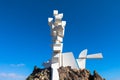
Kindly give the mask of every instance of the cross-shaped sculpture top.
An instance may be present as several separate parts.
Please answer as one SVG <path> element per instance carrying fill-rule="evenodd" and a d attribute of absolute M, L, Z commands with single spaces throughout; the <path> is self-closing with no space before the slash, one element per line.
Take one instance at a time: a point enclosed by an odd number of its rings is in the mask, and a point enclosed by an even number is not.
<path fill-rule="evenodd" d="M 55 10 L 53 11 L 54 21 L 53 18 L 48 18 L 48 23 L 51 28 L 51 33 L 53 37 L 53 42 L 55 43 L 56 42 L 60 42 L 60 43 L 64 40 L 62 38 L 64 37 L 64 33 L 66 22 L 67 21 L 62 21 L 63 15 L 63 13 L 58 14 L 58 10 Z"/>

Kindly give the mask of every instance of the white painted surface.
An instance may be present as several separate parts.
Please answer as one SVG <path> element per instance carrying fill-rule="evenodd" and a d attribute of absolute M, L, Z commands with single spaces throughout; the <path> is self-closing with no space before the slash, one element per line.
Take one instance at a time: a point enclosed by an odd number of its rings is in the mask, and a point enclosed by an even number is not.
<path fill-rule="evenodd" d="M 79 68 L 81 69 L 85 69 L 86 63 L 87 51 L 89 50 L 85 49 L 82 51 L 81 52 L 79 55 L 79 58 L 77 59 L 76 60 Z"/>
<path fill-rule="evenodd" d="M 73 68 L 78 69 L 78 67 L 75 59 L 72 52 L 66 52 L 68 53 L 63 53 L 62 60 L 63 58 L 63 65 L 64 67 L 69 66 L 71 66 L 71 68 L 75 69 Z"/>
<path fill-rule="evenodd" d="M 80 52 L 82 53 L 80 53 L 78 58 L 86 58 L 87 56 L 87 51 L 89 50 L 86 49 L 82 51 Z"/>
<path fill-rule="evenodd" d="M 57 44 L 53 44 L 53 50 L 56 51 L 62 51 L 63 44 L 61 43 Z"/>
<path fill-rule="evenodd" d="M 79 69 L 85 69 L 86 63 L 86 59 L 76 59 Z"/>
<path fill-rule="evenodd" d="M 97 53 L 95 54 L 87 55 L 87 58 L 98 58 L 96 59 L 100 58 L 103 58 L 102 53 Z"/>
<path fill-rule="evenodd" d="M 87 55 L 87 49 L 83 50 L 79 55 L 79 57 L 80 58 L 76 59 L 78 65 L 80 69 L 85 69 L 86 65 L 86 59 L 89 59 L 87 58 L 92 59 L 96 59 L 103 58 L 102 53 L 99 53 Z"/>
<path fill-rule="evenodd" d="M 51 64 L 52 72 L 52 80 L 59 80 L 59 76 L 58 71 L 57 69 L 62 66 L 66 67 L 67 66 L 71 66 L 71 68 L 77 68 L 75 69 L 81 68 L 79 69 L 84 69 L 86 64 L 86 58 L 103 58 L 102 53 L 97 54 L 87 55 L 87 49 L 83 50 L 79 55 L 78 59 L 75 59 L 72 52 L 64 53 L 62 55 L 63 42 L 62 44 L 65 30 L 66 22 L 67 21 L 62 21 L 63 15 L 63 13 L 58 14 L 58 10 L 55 10 L 53 11 L 54 21 L 53 18 L 48 18 L 48 23 L 51 28 L 52 42 L 53 42 L 52 46 L 53 50 L 53 54 L 51 62 L 52 63 L 48 62 L 44 65 L 47 67 L 50 65 L 48 64 Z"/>
<path fill-rule="evenodd" d="M 63 38 L 59 36 L 57 36 L 52 39 L 55 41 L 57 41 L 62 42 L 63 40 Z M 52 35 L 55 35 L 55 31 L 54 34 Z"/>
<path fill-rule="evenodd" d="M 58 10 L 53 10 L 53 14 L 54 16 L 58 14 Z"/>
<path fill-rule="evenodd" d="M 51 65 L 52 69 L 52 80 L 59 80 L 59 74 L 57 69 L 59 68 L 59 63 L 54 63 Z"/>

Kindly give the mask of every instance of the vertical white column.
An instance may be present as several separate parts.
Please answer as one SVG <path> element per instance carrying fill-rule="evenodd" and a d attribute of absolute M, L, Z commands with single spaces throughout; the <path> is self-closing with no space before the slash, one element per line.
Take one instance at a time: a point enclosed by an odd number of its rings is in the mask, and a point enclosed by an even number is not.
<path fill-rule="evenodd" d="M 59 74 L 57 69 L 62 66 L 62 51 L 63 45 L 62 41 L 63 43 L 64 31 L 66 23 L 66 21 L 62 21 L 63 15 L 63 13 L 59 14 L 58 15 L 58 10 L 54 10 L 53 13 L 54 18 L 55 18 L 54 22 L 53 23 L 53 18 L 48 18 L 48 23 L 51 28 L 52 39 L 53 45 L 52 43 L 53 53 L 51 66 L 52 68 L 52 80 L 59 80 Z"/>

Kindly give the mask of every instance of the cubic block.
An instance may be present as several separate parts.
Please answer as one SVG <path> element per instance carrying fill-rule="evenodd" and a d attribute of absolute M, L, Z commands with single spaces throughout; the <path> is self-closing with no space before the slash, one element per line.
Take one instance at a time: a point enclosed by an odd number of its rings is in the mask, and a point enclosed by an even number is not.
<path fill-rule="evenodd" d="M 63 42 L 63 38 L 59 36 L 55 36 L 54 38 L 53 36 L 53 40 L 54 42 L 59 41 L 59 43 Z"/>
<path fill-rule="evenodd" d="M 58 19 L 58 21 L 62 19 L 63 17 L 63 13 L 55 15 L 55 20 L 57 21 Z"/>
<path fill-rule="evenodd" d="M 58 14 L 58 10 L 54 10 L 53 13 L 54 17 L 55 16 Z"/>
<path fill-rule="evenodd" d="M 62 27 L 65 27 L 66 25 L 66 21 L 62 21 Z"/>
<path fill-rule="evenodd" d="M 99 58 L 103 58 L 102 53 L 97 53 L 95 54 L 87 55 L 87 58 L 94 58 L 98 59 Z"/>
<path fill-rule="evenodd" d="M 62 50 L 63 44 L 61 43 L 57 44 L 53 44 L 53 51 L 61 51 Z"/>

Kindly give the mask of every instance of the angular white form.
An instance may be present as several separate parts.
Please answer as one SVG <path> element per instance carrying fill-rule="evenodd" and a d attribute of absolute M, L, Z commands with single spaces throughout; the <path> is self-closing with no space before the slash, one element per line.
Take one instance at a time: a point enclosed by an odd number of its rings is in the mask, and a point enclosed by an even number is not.
<path fill-rule="evenodd" d="M 56 24 L 57 23 L 61 22 L 61 20 L 63 17 L 63 13 L 55 15 Z"/>
<path fill-rule="evenodd" d="M 53 12 L 53 16 L 56 16 L 58 14 L 58 10 L 54 10 Z"/>
<path fill-rule="evenodd" d="M 63 13 L 59 14 L 58 15 L 58 10 L 55 10 L 53 11 L 54 21 L 53 18 L 48 18 L 48 23 L 51 28 L 52 42 L 53 42 L 52 46 L 53 52 L 52 60 L 51 60 L 52 74 L 52 80 L 59 80 L 59 77 L 57 69 L 62 66 L 62 51 L 63 45 L 62 41 L 63 43 L 64 31 L 65 31 L 64 28 L 65 30 L 66 21 L 62 21 L 63 15 Z M 49 66 L 46 62 L 46 64 L 43 64 L 48 67 Z"/>
<path fill-rule="evenodd" d="M 48 18 L 48 25 L 51 26 L 52 26 L 53 18 Z"/>
<path fill-rule="evenodd" d="M 71 66 L 71 68 L 76 69 L 78 69 L 78 67 L 76 63 L 76 61 L 72 52 L 66 52 L 68 53 L 63 53 L 62 56 L 62 61 L 63 59 L 62 63 L 63 61 L 63 66 L 66 67 L 67 66 Z"/>
<path fill-rule="evenodd" d="M 79 58 L 77 59 L 76 60 L 80 69 L 85 69 L 86 63 L 86 59 L 89 59 L 87 58 L 92 59 L 96 59 L 103 58 L 102 53 L 98 53 L 89 55 L 87 55 L 87 49 L 83 50 L 79 55 Z"/>
<path fill-rule="evenodd" d="M 82 51 L 81 52 L 79 55 L 79 59 L 76 59 L 77 62 L 80 69 L 84 69 L 85 67 L 86 62 L 87 52 L 89 50 L 86 49 Z"/>
<path fill-rule="evenodd" d="M 63 41 L 63 38 L 59 36 L 55 36 L 57 37 L 53 37 L 53 41 L 56 42 L 58 41 L 61 42 Z M 57 33 L 55 32 L 52 34 L 55 35 Z"/>
<path fill-rule="evenodd" d="M 59 44 L 53 44 L 53 48 L 54 52 L 58 51 L 61 52 L 62 50 L 63 44 L 61 43 L 57 43 Z"/>
<path fill-rule="evenodd" d="M 59 80 L 59 72 L 58 74 L 59 63 L 53 63 L 51 64 L 52 72 L 52 80 Z"/>
<path fill-rule="evenodd" d="M 89 50 L 86 49 L 80 52 L 82 53 L 79 54 L 79 58 L 86 58 L 87 56 L 87 51 Z"/>
<path fill-rule="evenodd" d="M 103 58 L 102 53 L 97 53 L 95 54 L 87 55 L 87 58 L 93 58 L 91 59 L 98 58 L 96 59 L 100 58 Z"/>
<path fill-rule="evenodd" d="M 88 51 L 87 49 L 83 50 L 79 55 L 78 59 L 75 59 L 73 53 L 71 52 L 63 53 L 62 55 L 63 46 L 63 42 L 62 44 L 65 30 L 66 22 L 67 21 L 62 21 L 63 15 L 63 13 L 60 13 L 59 15 L 58 10 L 54 10 L 53 13 L 54 18 L 49 17 L 48 20 L 48 25 L 50 26 L 52 38 L 52 48 L 53 52 L 52 59 L 44 63 L 43 64 L 44 67 L 46 68 L 51 67 L 52 69 L 52 79 L 50 80 L 59 80 L 59 77 L 58 68 L 62 66 L 64 67 L 69 66 L 71 66 L 71 68 L 78 69 L 84 69 L 86 65 L 86 59 L 89 58 L 93 59 L 94 58 L 103 58 L 102 53 L 93 54 L 91 55 L 87 55 L 87 51 Z"/>
<path fill-rule="evenodd" d="M 86 59 L 76 59 L 77 63 L 78 63 L 79 69 L 85 69 L 86 63 Z"/>

